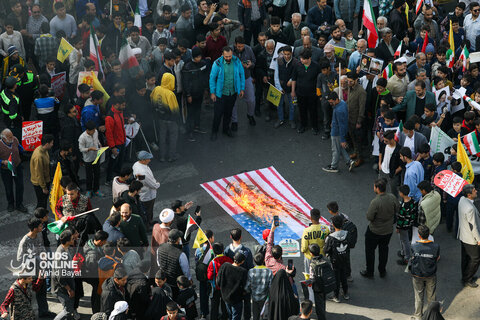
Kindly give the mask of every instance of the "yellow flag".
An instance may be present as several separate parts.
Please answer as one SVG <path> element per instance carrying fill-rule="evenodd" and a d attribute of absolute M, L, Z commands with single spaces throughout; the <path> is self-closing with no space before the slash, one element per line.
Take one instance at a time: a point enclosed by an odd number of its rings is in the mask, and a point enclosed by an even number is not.
<path fill-rule="evenodd" d="M 409 7 L 408 3 L 405 3 L 406 7 L 405 5 L 405 13 L 406 17 L 407 27 L 410 28 L 409 17 Z"/>
<path fill-rule="evenodd" d="M 200 248 L 202 244 L 206 242 L 208 239 L 204 232 L 203 231 L 199 226 L 198 229 L 194 242 L 193 247 L 194 249 L 199 248 Z"/>
<path fill-rule="evenodd" d="M 105 106 L 110 97 L 101 84 L 96 75 L 94 71 L 86 72 L 88 71 L 83 71 L 79 73 L 77 88 L 80 84 L 84 83 L 90 86 L 95 90 L 99 90 L 100 91 L 104 94 L 103 98 L 103 102 L 101 106 L 102 112 L 106 114 Z"/>
<path fill-rule="evenodd" d="M 58 60 L 62 63 L 64 62 L 73 50 L 74 48 L 66 39 L 62 37 L 58 50 L 57 55 L 57 60 Z"/>
<path fill-rule="evenodd" d="M 281 91 L 276 88 L 271 84 L 269 85 L 269 89 L 267 93 L 267 100 L 277 107 L 279 106 L 282 94 Z"/>
<path fill-rule="evenodd" d="M 470 183 L 472 183 L 474 179 L 474 173 L 472 165 L 470 160 L 463 146 L 461 141 L 460 134 L 458 135 L 457 156 L 457 161 L 461 163 L 462 164 L 462 168 L 461 170 L 463 178 Z"/>
<path fill-rule="evenodd" d="M 54 176 L 52 186 L 50 192 L 50 207 L 55 216 L 55 220 L 58 220 L 55 210 L 56 205 L 58 201 L 64 194 L 62 187 L 61 189 L 60 181 L 62 177 L 62 174 L 60 162 L 58 162 L 57 165 Z"/>
<path fill-rule="evenodd" d="M 452 24 L 452 20 L 450 20 L 450 29 L 448 39 L 449 44 L 451 51 L 452 49 L 453 55 L 455 52 L 454 38 Z"/>
<path fill-rule="evenodd" d="M 107 146 L 108 147 L 103 147 L 98 150 L 97 149 L 97 154 L 95 159 L 92 164 L 94 165 L 97 164 L 97 163 L 101 156 L 109 147 Z"/>

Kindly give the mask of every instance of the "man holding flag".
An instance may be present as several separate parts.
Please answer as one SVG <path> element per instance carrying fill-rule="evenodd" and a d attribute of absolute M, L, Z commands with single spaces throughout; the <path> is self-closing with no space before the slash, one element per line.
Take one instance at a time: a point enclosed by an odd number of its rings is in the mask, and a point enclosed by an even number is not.
<path fill-rule="evenodd" d="M 11 130 L 7 128 L 2 131 L 0 135 L 0 174 L 5 188 L 5 192 L 8 204 L 7 209 L 8 212 L 13 212 L 15 208 L 19 211 L 26 213 L 29 211 L 27 209 L 23 204 L 24 183 L 23 182 L 23 168 L 21 163 L 20 152 L 23 152 L 23 149 L 17 138 L 14 136 Z M 14 183 L 15 185 L 15 195 L 14 192 Z"/>

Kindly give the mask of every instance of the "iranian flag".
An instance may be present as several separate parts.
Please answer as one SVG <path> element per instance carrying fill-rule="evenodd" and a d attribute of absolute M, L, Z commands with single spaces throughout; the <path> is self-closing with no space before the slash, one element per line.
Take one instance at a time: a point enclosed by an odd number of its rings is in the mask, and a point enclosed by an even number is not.
<path fill-rule="evenodd" d="M 142 24 L 140 12 L 138 2 L 137 4 L 134 16 L 134 26 L 138 27 L 140 31 L 140 35 L 142 35 Z"/>
<path fill-rule="evenodd" d="M 370 0 L 364 0 L 363 19 L 362 18 L 363 24 L 367 29 L 367 35 L 368 47 L 371 48 L 375 48 L 377 44 L 379 38 L 376 25 L 376 21 L 372 6 Z"/>
<path fill-rule="evenodd" d="M 75 216 L 68 216 L 70 217 L 66 217 L 67 222 L 64 222 L 61 220 L 60 219 L 48 224 L 47 227 L 49 231 L 55 234 L 61 234 L 68 226 L 68 221 L 71 221 L 75 219 Z"/>
<path fill-rule="evenodd" d="M 453 31 L 452 26 L 452 22 L 450 19 L 450 29 L 448 39 L 449 44 L 449 48 L 446 53 L 446 63 L 447 67 L 452 68 L 454 65 L 454 57 L 455 49 Z"/>
<path fill-rule="evenodd" d="M 429 41 L 428 36 L 428 32 L 426 32 L 425 37 L 423 41 L 423 45 L 421 51 L 423 53 L 425 53 L 427 45 L 428 45 Z"/>
<path fill-rule="evenodd" d="M 12 176 L 16 176 L 15 171 L 15 167 L 13 163 L 12 157 L 12 153 L 11 153 L 7 161 L 7 168 L 11 171 L 12 175 Z"/>
<path fill-rule="evenodd" d="M 95 62 L 95 67 L 98 72 L 103 73 L 103 70 L 101 62 L 103 59 L 100 48 L 99 42 L 93 27 L 92 25 L 90 28 L 90 41 L 89 45 L 90 49 L 90 59 Z"/>
<path fill-rule="evenodd" d="M 394 54 L 394 59 L 396 59 L 400 56 L 402 48 L 403 40 L 401 40 L 399 45 L 396 50 Z"/>
<path fill-rule="evenodd" d="M 387 80 L 393 76 L 393 72 L 392 65 L 390 62 L 385 68 L 382 73 L 382 77 L 386 79 Z"/>
<path fill-rule="evenodd" d="M 472 132 L 466 135 L 462 138 L 462 141 L 465 146 L 468 150 L 471 155 L 475 155 L 479 153 L 480 153 L 480 147 L 475 131 Z"/>
<path fill-rule="evenodd" d="M 467 67 L 467 60 L 469 57 L 469 53 L 468 49 L 464 46 L 461 53 L 459 57 L 459 59 L 463 61 L 463 72 L 465 72 Z"/>
<path fill-rule="evenodd" d="M 419 11 L 421 10 L 424 0 L 417 0 L 416 7 L 416 13 L 417 17 L 419 15 Z"/>
<path fill-rule="evenodd" d="M 401 132 L 403 131 L 403 122 L 402 119 L 399 125 L 395 134 L 395 141 L 399 142 Z"/>
<path fill-rule="evenodd" d="M 122 64 L 122 68 L 126 69 L 130 69 L 134 67 L 139 66 L 139 64 L 135 56 L 132 51 L 132 49 L 125 38 L 124 37 L 122 44 L 119 54 L 119 60 Z"/>
<path fill-rule="evenodd" d="M 193 216 L 189 215 L 186 228 L 185 234 L 184 236 L 185 240 L 187 239 L 188 235 L 189 235 L 195 230 L 199 228 L 197 223 L 196 222 L 192 217 Z"/>

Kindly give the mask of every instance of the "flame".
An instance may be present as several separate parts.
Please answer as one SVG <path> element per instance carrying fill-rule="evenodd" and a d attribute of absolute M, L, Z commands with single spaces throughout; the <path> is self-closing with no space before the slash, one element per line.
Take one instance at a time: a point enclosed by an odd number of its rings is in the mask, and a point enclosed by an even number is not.
<path fill-rule="evenodd" d="M 282 201 L 271 197 L 252 185 L 247 185 L 244 181 L 230 183 L 226 186 L 226 190 L 229 195 L 231 200 L 245 212 L 258 221 L 267 224 L 271 224 L 273 220 L 273 216 L 279 216 L 280 221 L 288 216 L 293 217 L 306 226 L 310 223 L 309 219 L 301 212 L 291 205 Z"/>

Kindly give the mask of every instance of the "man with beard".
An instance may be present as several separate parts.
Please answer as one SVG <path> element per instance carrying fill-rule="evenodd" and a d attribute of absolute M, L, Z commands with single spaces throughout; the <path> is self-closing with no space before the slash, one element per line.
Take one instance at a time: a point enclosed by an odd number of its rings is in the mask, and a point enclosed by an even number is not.
<path fill-rule="evenodd" d="M 295 47 L 294 51 L 294 55 L 297 59 L 299 58 L 302 51 L 309 48 L 312 54 L 312 61 L 318 63 L 322 55 L 321 49 L 312 45 L 311 37 L 309 36 L 304 36 L 302 40 L 302 46 L 296 47 Z"/>
<path fill-rule="evenodd" d="M 382 59 L 384 61 L 383 68 L 390 62 L 394 60 L 393 57 L 395 52 L 398 47 L 400 42 L 397 38 L 393 38 L 392 30 L 386 26 L 385 28 L 381 29 L 381 34 L 382 40 L 378 45 L 375 50 L 375 55 L 378 59 Z"/>
<path fill-rule="evenodd" d="M 121 207 L 121 211 L 122 221 L 120 225 L 120 230 L 130 242 L 130 246 L 143 258 L 144 248 L 148 248 L 149 243 L 147 238 L 146 229 L 141 217 L 132 213 L 131 207 L 128 203 L 124 203 Z"/>
<path fill-rule="evenodd" d="M 335 26 L 332 27 L 331 32 L 331 40 L 326 44 L 331 44 L 335 46 L 345 48 L 346 45 L 345 44 L 346 39 L 342 36 L 342 33 L 339 27 L 335 25 Z"/>
<path fill-rule="evenodd" d="M 301 35 L 301 31 L 306 25 L 303 21 L 302 23 L 302 18 L 301 14 L 297 12 L 298 13 L 293 13 L 291 17 L 291 24 L 290 24 L 284 29 L 284 33 L 287 39 L 288 39 L 287 44 L 292 45 L 293 45 L 296 40 L 300 39 Z"/>
<path fill-rule="evenodd" d="M 470 10 L 470 14 L 467 15 L 464 20 L 464 28 L 466 35 L 466 39 L 470 41 L 471 49 L 470 51 L 476 51 L 476 38 L 478 34 L 480 34 L 480 22 L 479 18 L 480 8 L 480 4 L 477 2 L 471 2 L 469 6 Z"/>
<path fill-rule="evenodd" d="M 407 69 L 408 74 L 410 79 L 414 79 L 416 75 L 417 70 L 422 69 L 430 69 L 428 64 L 427 63 L 426 57 L 425 53 L 421 52 L 418 52 L 415 56 L 415 63 L 410 65 Z M 428 72 L 427 77 L 429 74 Z"/>
<path fill-rule="evenodd" d="M 420 37 L 420 33 L 422 26 L 427 25 L 430 27 L 430 31 L 428 33 L 428 37 L 435 40 L 436 43 L 439 43 L 440 37 L 441 36 L 437 22 L 433 18 L 433 11 L 432 7 L 424 4 L 423 9 L 421 14 L 419 14 L 414 23 L 415 33 L 416 38 Z"/>
<path fill-rule="evenodd" d="M 391 93 L 393 98 L 396 103 L 401 103 L 407 91 L 407 87 L 409 82 L 408 76 L 406 70 L 406 65 L 402 62 L 395 62 L 394 67 L 394 74 L 389 80 L 388 78 L 387 88 Z"/>

